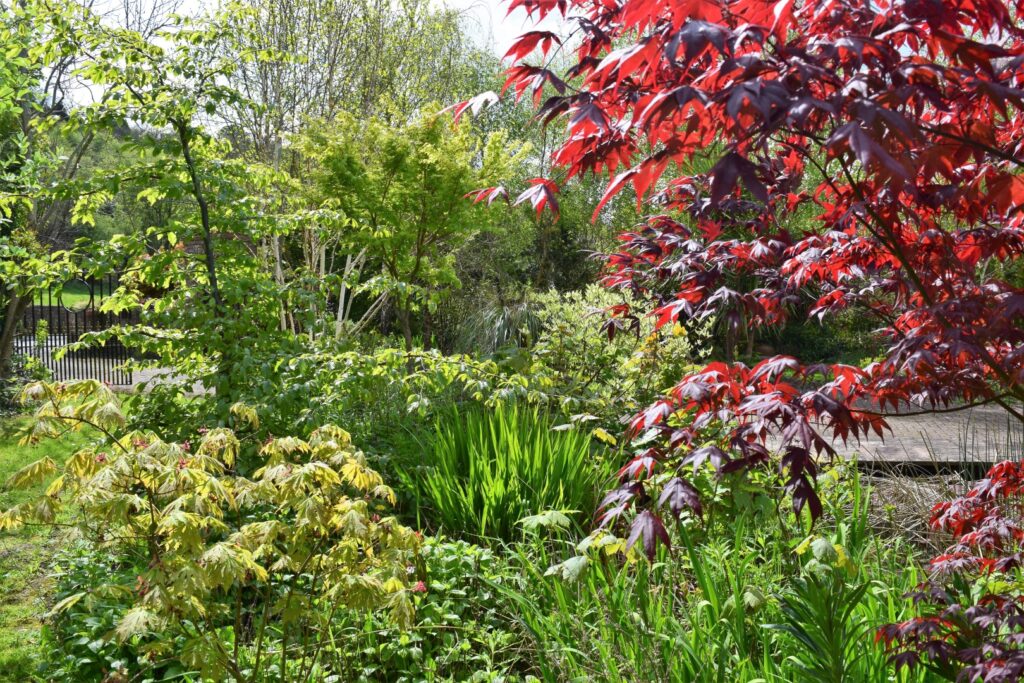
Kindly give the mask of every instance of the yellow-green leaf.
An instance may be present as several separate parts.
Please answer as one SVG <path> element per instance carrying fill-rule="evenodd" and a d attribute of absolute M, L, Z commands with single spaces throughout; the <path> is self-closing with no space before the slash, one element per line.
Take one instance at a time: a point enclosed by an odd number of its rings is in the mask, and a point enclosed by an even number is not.
<path fill-rule="evenodd" d="M 613 447 L 617 445 L 617 440 L 609 433 L 604 429 L 599 427 L 592 430 L 592 435 L 599 440 Z"/>

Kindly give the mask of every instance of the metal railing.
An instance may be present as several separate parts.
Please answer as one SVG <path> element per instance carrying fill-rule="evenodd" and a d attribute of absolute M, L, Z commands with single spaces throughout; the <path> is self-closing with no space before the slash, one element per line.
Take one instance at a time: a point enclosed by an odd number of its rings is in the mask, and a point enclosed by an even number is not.
<path fill-rule="evenodd" d="M 118 339 L 108 339 L 105 344 L 79 350 L 68 351 L 58 358 L 57 351 L 67 345 L 79 341 L 86 333 L 103 331 L 115 325 L 137 322 L 137 316 L 129 312 L 117 314 L 100 312 L 100 304 L 118 287 L 119 279 L 115 274 L 96 279 L 90 278 L 76 280 L 65 285 L 60 293 L 55 294 L 53 289 L 42 291 L 26 310 L 22 319 L 21 332 L 15 339 L 15 352 L 36 358 L 49 369 L 55 380 L 96 379 L 114 385 L 132 385 L 132 371 L 123 367 L 132 357 L 131 353 Z"/>

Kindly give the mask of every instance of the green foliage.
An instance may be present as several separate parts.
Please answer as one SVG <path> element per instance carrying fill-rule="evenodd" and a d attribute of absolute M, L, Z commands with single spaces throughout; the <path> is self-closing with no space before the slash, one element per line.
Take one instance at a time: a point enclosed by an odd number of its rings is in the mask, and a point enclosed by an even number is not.
<path fill-rule="evenodd" d="M 518 680 L 514 672 L 526 666 L 521 632 L 503 607 L 500 592 L 493 587 L 513 580 L 508 562 L 491 551 L 459 541 L 431 539 L 424 542 L 413 578 L 423 582 L 412 587 L 417 619 L 409 628 L 400 629 L 382 615 L 328 604 L 317 604 L 311 608 L 331 613 L 331 628 L 317 645 L 321 650 L 321 674 L 328 671 L 346 681 L 485 681 Z M 136 579 L 138 570 L 80 543 L 59 556 L 54 601 L 66 605 L 51 616 L 43 635 L 43 675 L 50 680 L 100 681 L 111 671 L 127 677 L 143 672 L 160 681 L 180 674 L 193 680 L 197 673 L 172 658 L 156 666 L 146 652 L 155 639 L 168 637 L 167 633 L 125 642 L 110 637 L 132 602 L 130 591 L 108 593 L 86 602 L 74 598 L 116 577 L 119 585 L 131 585 Z M 272 634 L 268 649 L 280 648 L 280 634 Z M 179 648 L 186 642 L 179 636 L 172 647 Z"/>
<path fill-rule="evenodd" d="M 71 255 L 63 251 L 47 253 L 29 231 L 18 229 L 9 234 L 0 230 L 0 396 L 6 406 L 10 381 L 15 369 L 13 360 L 14 337 L 21 323 L 22 315 L 37 293 L 66 278 L 72 270 Z M 0 206 L 0 219 L 3 210 Z"/>
<path fill-rule="evenodd" d="M 494 537 L 509 540 L 519 535 L 517 524 L 522 518 L 552 509 L 573 511 L 577 522 L 582 522 L 595 507 L 598 488 L 610 473 L 599 454 L 593 452 L 590 436 L 587 432 L 564 425 L 534 408 L 524 408 L 513 404 L 496 407 L 493 411 L 472 409 L 449 413 L 439 420 L 431 449 L 425 454 L 420 465 L 411 468 L 399 463 L 400 477 L 405 487 L 413 492 L 418 515 L 433 527 L 450 533 L 479 538 Z"/>
<path fill-rule="evenodd" d="M 865 365 L 882 351 L 882 337 L 876 332 L 878 321 L 866 316 L 847 311 L 820 322 L 809 321 L 785 326 L 769 339 L 779 353 L 789 354 L 806 361 L 838 362 Z"/>
<path fill-rule="evenodd" d="M 360 442 L 389 455 L 417 458 L 425 443 L 430 421 L 453 406 L 467 402 L 491 407 L 516 400 L 566 415 L 566 419 L 617 434 L 620 419 L 669 384 L 664 374 L 702 357 L 704 336 L 698 331 L 657 334 L 644 322 L 640 339 L 625 331 L 610 341 L 601 327 L 605 318 L 602 310 L 620 299 L 596 286 L 581 293 L 538 295 L 523 317 L 537 321 L 532 344 L 519 348 L 508 348 L 483 359 L 479 353 L 445 354 L 435 350 L 406 352 L 381 344 L 380 337 L 369 337 L 364 347 L 338 352 L 330 349 L 291 356 L 284 354 L 245 396 L 245 400 L 259 409 L 261 420 L 271 432 L 298 428 L 301 432 L 320 423 L 343 420 Z M 147 419 L 159 420 L 166 414 L 168 426 L 191 422 L 180 413 L 195 402 L 176 401 L 159 410 L 146 411 Z M 211 399 L 199 396 L 198 403 Z"/>
<path fill-rule="evenodd" d="M 615 293 L 594 283 L 581 291 L 558 293 L 553 290 L 533 296 L 540 332 L 534 352 L 552 370 L 563 393 L 579 400 L 578 408 L 616 419 L 639 410 L 671 387 L 682 370 L 706 358 L 710 351 L 710 334 L 707 328 L 688 330 L 681 328 L 656 330 L 652 318 L 637 320 L 634 327 L 621 330 L 611 339 L 605 329 L 609 308 L 623 303 L 636 304 L 631 297 Z"/>
<path fill-rule="evenodd" d="M 108 25 L 86 7 L 65 10 L 46 4 L 29 3 L 32 21 L 47 27 L 38 50 L 67 56 L 76 63 L 76 76 L 96 89 L 98 97 L 68 111 L 60 133 L 82 145 L 69 161 L 76 170 L 89 143 L 98 137 L 108 144 L 112 133 L 129 129 L 112 160 L 79 177 L 53 182 L 23 177 L 16 196 L 29 198 L 33 206 L 64 206 L 73 223 L 95 225 L 96 214 L 131 195 L 136 203 L 174 210 L 156 212 L 105 244 L 81 243 L 86 274 L 99 275 L 115 268 L 126 271 L 120 290 L 105 302 L 105 313 L 141 309 L 144 324 L 86 336 L 80 344 L 101 344 L 115 336 L 142 356 L 216 392 L 222 417 L 243 387 L 266 373 L 265 359 L 287 347 L 293 335 L 285 333 L 279 320 L 281 285 L 266 268 L 260 245 L 287 228 L 278 218 L 282 195 L 275 191 L 288 178 L 267 167 L 244 161 L 233 154 L 230 143 L 204 127 L 210 116 L 225 108 L 251 106 L 227 82 L 238 66 L 267 56 L 234 49 L 235 20 L 247 11 L 240 6 L 228 5 L 220 13 L 194 20 L 176 18 L 153 36 Z M 42 117 L 37 127 L 58 125 Z"/>
<path fill-rule="evenodd" d="M 864 637 L 870 626 L 855 614 L 870 584 L 850 585 L 844 577 L 828 571 L 823 577 L 815 574 L 794 579 L 790 592 L 781 599 L 781 607 L 784 623 L 771 625 L 794 637 L 801 647 L 788 659 L 803 680 L 826 683 L 839 683 L 845 681 L 871 680 L 859 677 L 862 672 L 859 659 L 863 651 Z"/>
<path fill-rule="evenodd" d="M 488 213 L 465 199 L 466 194 L 510 174 L 521 162 L 526 152 L 500 132 L 481 140 L 466 123 L 453 124 L 449 117 L 430 110 L 405 126 L 389 125 L 378 119 L 360 120 L 348 115 L 307 131 L 300 147 L 305 155 L 317 163 L 315 200 L 338 214 L 333 226 L 343 247 L 374 267 L 362 281 L 349 283 L 354 295 L 363 294 L 373 300 L 383 297 L 393 300 L 398 309 L 407 350 L 412 348 L 412 322 L 409 316 L 420 311 L 434 312 L 446 291 L 459 285 L 454 268 L 454 253 L 488 225 Z"/>
<path fill-rule="evenodd" d="M 460 541 L 432 539 L 425 542 L 422 551 L 423 582 L 416 594 L 417 621 L 412 628 L 402 633 L 375 618 L 347 613 L 340 615 L 340 624 L 334 629 L 340 641 L 347 644 L 337 652 L 344 663 L 338 667 L 346 681 L 390 681 L 401 683 L 417 681 L 492 681 L 513 680 L 511 670 L 523 666 L 522 635 L 501 607 L 499 592 L 493 587 L 511 580 L 508 563 L 494 552 Z"/>
<path fill-rule="evenodd" d="M 896 539 L 881 539 L 867 524 L 867 494 L 855 475 L 839 476 L 830 472 L 822 476 L 827 508 L 826 521 L 801 544 L 793 540 L 803 526 L 792 514 L 780 518 L 774 505 L 761 506 L 754 502 L 765 494 L 750 490 L 750 505 L 724 516 L 719 509 L 707 510 L 704 520 L 683 517 L 676 529 L 674 554 L 661 550 L 655 562 L 647 563 L 636 545 L 627 550 L 626 540 L 599 530 L 578 544 L 537 535 L 532 543 L 520 545 L 513 556 L 518 579 L 499 588 L 534 643 L 533 658 L 544 681 L 586 680 L 631 681 L 639 670 L 651 681 L 833 681 L 928 680 L 921 675 L 896 675 L 882 645 L 875 644 L 871 628 L 911 612 L 911 602 L 903 596 L 921 580 L 910 549 Z"/>
<path fill-rule="evenodd" d="M 243 445 L 234 432 L 225 428 L 209 430 L 194 442 L 168 443 L 151 433 L 119 431 L 124 420 L 115 396 L 97 382 L 62 385 L 39 383 L 26 388 L 26 398 L 42 401 L 27 440 L 53 436 L 88 425 L 107 435 L 107 442 L 80 450 L 61 467 L 48 458 L 27 465 L 8 478 L 8 486 L 32 486 L 59 471 L 44 493 L 21 502 L 0 513 L 0 528 L 14 528 L 28 522 L 50 524 L 64 506 L 74 507 L 77 529 L 92 544 L 137 569 L 132 585 L 116 575 L 60 602 L 56 611 L 79 604 L 87 608 L 115 593 L 128 597 L 110 639 L 135 643 L 154 665 L 175 661 L 218 680 L 228 675 L 240 681 L 266 680 L 271 671 L 312 673 L 321 669 L 317 644 L 329 631 L 332 612 L 312 609 L 314 605 L 347 605 L 353 609 L 387 610 L 393 623 L 406 629 L 415 614 L 405 568 L 415 561 L 419 537 L 386 514 L 395 494 L 352 445 L 348 434 L 335 426 L 320 427 L 305 440 L 292 437 L 271 438 L 261 446 L 258 467 L 246 473 L 238 457 Z M 232 411 L 241 421 L 253 423 L 253 412 L 238 404 Z"/>
<path fill-rule="evenodd" d="M 19 231 L 11 235 L 0 237 L 0 280 L 3 284 L 0 301 L 7 302 L 10 296 L 30 297 L 37 292 L 61 281 L 72 272 L 71 253 L 64 251 L 48 252 L 41 247 L 31 234 L 24 231 Z"/>
<path fill-rule="evenodd" d="M 446 355 L 436 350 L 406 352 L 390 346 L 380 348 L 339 352 L 327 351 L 282 357 L 273 370 L 279 381 L 266 381 L 245 396 L 245 401 L 258 409 L 262 425 L 272 433 L 290 429 L 305 432 L 321 423 L 344 420 L 357 440 L 382 455 L 417 456 L 423 445 L 416 441 L 431 429 L 432 418 L 457 403 L 467 401 L 491 406 L 515 400 L 538 404 L 558 404 L 549 375 L 543 366 L 528 357 L 511 364 L 467 355 Z M 206 396 L 195 400 L 174 402 L 175 411 L 186 412 L 207 401 Z M 380 338 L 372 338 L 369 343 L 380 345 Z"/>
<path fill-rule="evenodd" d="M 141 571 L 129 564 L 115 560 L 110 554 L 84 543 L 76 543 L 58 555 L 53 573 L 55 587 L 50 602 L 61 607 L 51 614 L 42 632 L 41 673 L 48 680 L 102 681 L 109 675 L 126 676 L 147 672 L 154 678 L 161 675 L 168 676 L 182 672 L 182 667 L 172 663 L 153 663 L 146 649 L 157 636 L 124 641 L 111 637 L 132 600 L 131 588 Z M 82 600 L 83 595 L 90 595 L 90 600 Z M 182 644 L 179 637 L 175 645 Z"/>

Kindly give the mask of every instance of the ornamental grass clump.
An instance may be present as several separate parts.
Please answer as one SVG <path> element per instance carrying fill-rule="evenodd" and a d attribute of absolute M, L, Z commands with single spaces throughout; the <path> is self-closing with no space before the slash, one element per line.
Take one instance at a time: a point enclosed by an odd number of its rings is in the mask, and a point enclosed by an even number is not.
<path fill-rule="evenodd" d="M 511 405 L 502 405 L 491 411 L 479 409 L 450 413 L 437 423 L 435 438 L 422 466 L 402 468 L 400 475 L 407 488 L 413 492 L 418 513 L 430 524 L 454 534 L 473 537 L 493 537 L 510 540 L 518 536 L 517 522 L 527 516 L 550 510 L 572 511 L 580 524 L 596 505 L 599 488 L 608 470 L 591 451 L 591 434 L 576 427 L 562 429 L 553 418 L 538 411 Z"/>

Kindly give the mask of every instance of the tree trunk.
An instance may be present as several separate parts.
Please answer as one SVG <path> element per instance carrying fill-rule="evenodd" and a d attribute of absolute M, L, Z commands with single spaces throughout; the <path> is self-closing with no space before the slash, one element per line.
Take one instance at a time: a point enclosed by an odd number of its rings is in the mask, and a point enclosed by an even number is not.
<path fill-rule="evenodd" d="M 411 315 L 407 305 L 404 302 L 398 306 L 398 315 L 405 343 L 405 350 L 411 353 L 413 346 L 413 338 L 411 324 Z"/>
<path fill-rule="evenodd" d="M 223 304 L 217 280 L 216 260 L 212 238 L 212 229 L 209 208 L 196 165 L 191 154 L 189 130 L 186 123 L 176 122 L 184 160 L 192 183 L 192 191 L 200 210 L 200 215 L 203 232 L 203 246 L 210 292 L 217 311 L 223 314 Z"/>
<path fill-rule="evenodd" d="M 348 317 L 350 305 L 347 301 L 348 297 L 348 288 L 347 284 L 348 278 L 354 267 L 354 260 L 351 254 L 347 254 L 339 294 L 335 328 L 335 338 L 339 340 L 342 336 L 344 324 Z"/>
<path fill-rule="evenodd" d="M 0 382 L 4 382 L 11 377 L 13 369 L 11 364 L 13 353 L 15 332 L 25 311 L 33 299 L 28 296 L 12 295 L 6 308 L 2 322 L 2 332 L 0 332 Z"/>
<path fill-rule="evenodd" d="M 399 303 L 397 307 L 399 320 L 405 342 L 405 348 L 407 355 L 407 368 L 410 373 L 414 370 L 414 365 L 411 353 L 413 346 L 413 338 L 411 324 L 411 314 L 407 300 Z"/>
<path fill-rule="evenodd" d="M 422 318 L 422 328 L 423 345 L 425 350 L 430 350 L 432 347 L 432 317 L 429 310 L 425 307 Z"/>
<path fill-rule="evenodd" d="M 339 294 L 339 300 L 336 314 L 335 331 L 336 340 L 343 336 L 344 323 L 349 320 L 354 296 L 349 294 L 348 283 L 354 272 L 357 283 L 367 250 L 364 248 L 354 256 L 347 254 Z"/>
<path fill-rule="evenodd" d="M 340 288 L 336 315 L 335 328 L 335 339 L 340 339 L 342 336 L 346 310 L 347 285 L 343 278 Z M 347 275 L 351 261 L 351 255 L 346 256 L 345 272 Z"/>
<path fill-rule="evenodd" d="M 735 361 L 735 352 L 737 341 L 736 327 L 732 322 L 728 313 L 725 317 L 725 333 L 724 356 L 726 363 L 732 365 Z"/>
<path fill-rule="evenodd" d="M 283 332 L 288 330 L 288 325 L 287 314 L 283 298 L 284 280 L 281 255 L 280 240 L 280 235 L 274 234 L 271 241 L 272 250 L 274 262 L 274 274 L 275 282 L 279 289 L 279 316 L 280 330 Z"/>

